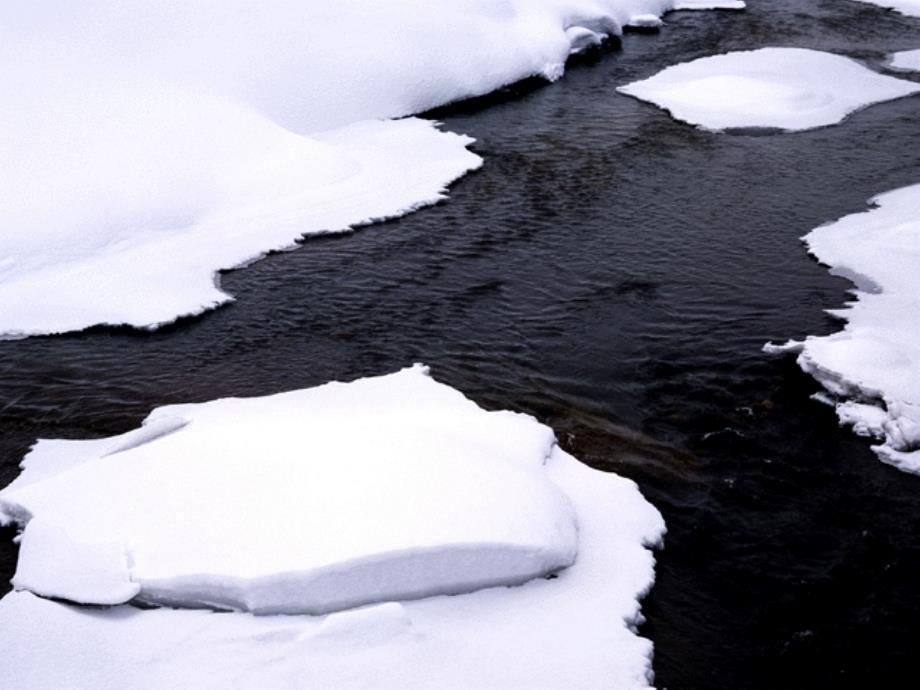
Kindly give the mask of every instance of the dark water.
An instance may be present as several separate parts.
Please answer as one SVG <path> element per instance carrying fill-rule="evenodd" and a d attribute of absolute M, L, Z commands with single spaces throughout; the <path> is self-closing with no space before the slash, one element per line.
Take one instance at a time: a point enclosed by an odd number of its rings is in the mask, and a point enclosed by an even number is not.
<path fill-rule="evenodd" d="M 877 66 L 889 51 L 920 47 L 920 22 L 848 0 L 751 0 L 746 13 L 675 13 L 659 35 L 627 35 L 621 48 L 575 64 L 563 81 L 440 111 L 448 129 L 475 135 L 486 165 L 454 187 L 448 203 L 353 235 L 308 240 L 303 247 L 222 277 L 239 302 L 152 335 L 108 328 L 64 337 L 0 343 L 0 484 L 13 479 L 19 458 L 37 436 L 86 438 L 126 431 L 156 405 L 235 395 L 257 395 L 390 371 L 418 360 L 429 364 L 435 375 L 488 407 L 527 410 L 555 427 L 563 444 L 588 463 L 633 477 L 665 516 L 670 529 L 642 632 L 655 641 L 657 684 L 664 688 L 914 688 L 920 607 L 920 479 L 879 464 L 865 444 L 838 429 L 832 410 L 807 399 L 817 387 L 787 359 L 770 359 L 759 352 L 764 341 L 836 330 L 823 308 L 839 305 L 849 284 L 808 259 L 797 238 L 818 224 L 861 209 L 875 193 L 920 181 L 920 100 L 916 97 L 869 108 L 839 126 L 795 135 L 708 134 L 671 121 L 664 112 L 616 94 L 612 87 L 707 53 L 772 45 L 811 47 L 846 53 Z M 16 552 L 4 537 L 0 559 L 4 580 L 11 574 Z"/>

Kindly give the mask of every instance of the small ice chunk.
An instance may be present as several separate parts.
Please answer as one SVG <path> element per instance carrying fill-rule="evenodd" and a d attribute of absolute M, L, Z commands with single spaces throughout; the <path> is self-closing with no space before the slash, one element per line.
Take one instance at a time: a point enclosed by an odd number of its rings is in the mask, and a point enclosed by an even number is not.
<path fill-rule="evenodd" d="M 73 602 L 112 605 L 128 602 L 140 592 L 140 586 L 130 580 L 129 571 L 128 551 L 125 544 L 120 542 L 105 543 L 101 542 L 89 543 L 75 540 L 64 528 L 33 518 L 26 526 L 22 536 L 16 573 L 11 584 L 18 590 L 29 590 L 42 596 L 69 600 Z"/>
<path fill-rule="evenodd" d="M 894 69 L 909 71 L 920 71 L 920 49 L 916 49 L 893 53 L 890 57 L 890 66 Z"/>
<path fill-rule="evenodd" d="M 647 79 L 619 87 L 619 91 L 662 107 L 678 120 L 716 131 L 733 128 L 753 127 L 776 128 L 793 131 L 838 123 L 854 111 L 872 104 L 920 92 L 919 84 L 875 73 L 849 58 L 813 50 L 794 48 L 762 48 L 707 57 L 669 67 Z"/>
<path fill-rule="evenodd" d="M 628 27 L 640 29 L 657 29 L 663 25 L 663 21 L 658 15 L 652 14 L 638 14 L 630 17 L 629 21 L 627 23 Z"/>
<path fill-rule="evenodd" d="M 673 9 L 676 10 L 742 10 L 746 8 L 746 3 L 742 0 L 675 0 Z"/>
<path fill-rule="evenodd" d="M 878 438 L 883 438 L 885 434 L 884 427 L 887 417 L 887 411 L 880 406 L 850 401 L 837 405 L 836 411 L 841 424 L 852 427 L 853 431 L 856 435 Z"/>

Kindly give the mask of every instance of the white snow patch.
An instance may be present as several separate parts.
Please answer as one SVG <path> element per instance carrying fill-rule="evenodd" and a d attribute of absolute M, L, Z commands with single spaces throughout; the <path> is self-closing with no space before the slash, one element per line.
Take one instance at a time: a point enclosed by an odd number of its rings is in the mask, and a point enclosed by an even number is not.
<path fill-rule="evenodd" d="M 842 331 L 823 337 L 810 336 L 796 346 L 801 350 L 797 362 L 830 392 L 844 401 L 837 404 L 837 412 L 842 423 L 853 426 L 856 433 L 884 439 L 874 449 L 881 459 L 906 471 L 920 474 L 920 273 L 917 269 L 920 258 L 920 184 L 879 195 L 870 201 L 876 206 L 868 211 L 850 215 L 812 231 L 804 238 L 812 254 L 822 263 L 867 277 L 879 291 L 855 290 L 856 300 L 845 307 L 831 312 L 848 322 Z"/>
<path fill-rule="evenodd" d="M 669 67 L 650 78 L 620 87 L 618 91 L 664 108 L 676 119 L 714 131 L 744 127 L 767 127 L 794 131 L 838 123 L 854 111 L 872 104 L 920 92 L 920 85 L 875 73 L 849 58 L 813 50 L 794 48 L 762 48 L 707 57 Z"/>
<path fill-rule="evenodd" d="M 257 616 L 181 609 L 81 608 L 14 591 L 0 601 L 1 687 L 57 688 L 300 687 L 308 677 L 310 687 L 648 687 L 652 644 L 631 629 L 640 618 L 638 601 L 652 584 L 654 561 L 648 547 L 660 541 L 664 528 L 660 514 L 644 500 L 633 482 L 583 466 L 555 445 L 552 432 L 529 417 L 508 412 L 486 412 L 418 367 L 392 375 L 260 398 L 160 408 L 150 416 L 189 419 L 181 429 L 113 455 L 103 455 L 107 444 L 94 441 L 93 455 L 65 469 L 52 452 L 48 461 L 60 470 L 2 495 L 5 506 L 26 506 L 35 517 L 26 525 L 22 549 L 39 549 L 46 564 L 57 555 L 88 579 L 112 560 L 90 547 L 70 558 L 86 532 L 100 539 L 125 536 L 135 562 L 128 566 L 145 599 L 143 574 L 156 571 L 174 603 L 200 605 L 203 598 L 228 596 L 220 579 L 201 575 L 234 572 L 248 597 L 260 594 L 294 612 L 317 595 L 303 574 L 333 552 L 340 566 L 326 603 L 341 604 L 341 594 L 361 582 L 373 587 L 360 600 L 382 603 L 326 615 Z M 493 585 L 519 581 L 570 564 L 551 579 L 535 578 L 515 588 L 493 587 L 457 596 L 386 601 L 424 593 L 405 590 L 404 577 L 429 594 L 453 589 L 463 574 L 487 569 Z M 41 574 L 59 594 L 67 579 L 51 567 Z M 34 473 L 43 463 L 42 448 L 62 449 L 39 443 L 28 461 Z M 351 557 L 360 553 L 380 556 L 368 572 Z M 445 558 L 438 563 L 415 558 L 431 545 Z M 105 589 L 112 572 L 104 572 L 92 587 Z"/>
<path fill-rule="evenodd" d="M 736 10 L 744 10 L 747 4 L 742 0 L 676 0 L 674 4 L 674 10 L 715 10 L 719 9 Z"/>
<path fill-rule="evenodd" d="M 920 0 L 858 0 L 856 1 L 872 4 L 884 8 L 894 10 L 908 16 L 916 17 L 920 17 Z"/>
<path fill-rule="evenodd" d="M 909 71 L 920 71 L 920 49 L 895 52 L 890 57 L 890 66 L 894 69 Z"/>

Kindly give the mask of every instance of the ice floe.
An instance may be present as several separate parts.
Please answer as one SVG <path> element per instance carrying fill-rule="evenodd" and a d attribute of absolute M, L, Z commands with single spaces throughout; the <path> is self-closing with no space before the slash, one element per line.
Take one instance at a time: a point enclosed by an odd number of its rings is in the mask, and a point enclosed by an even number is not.
<path fill-rule="evenodd" d="M 854 111 L 872 104 L 920 92 L 920 84 L 878 74 L 846 57 L 808 49 L 774 47 L 716 55 L 672 66 L 647 79 L 619 87 L 618 91 L 664 108 L 676 119 L 711 130 L 749 127 L 776 128 L 793 131 L 838 123 Z"/>
<path fill-rule="evenodd" d="M 887 9 L 891 9 L 899 12 L 907 16 L 920 17 L 920 0 L 856 0 L 858 1 L 879 6 Z"/>
<path fill-rule="evenodd" d="M 740 10 L 745 9 L 746 3 L 742 0 L 675 0 L 673 10 L 715 10 L 719 9 L 734 10 Z"/>
<path fill-rule="evenodd" d="M 139 430 L 106 440 L 39 442 L 27 457 L 22 476 L 0 494 L 4 518 L 24 528 L 15 592 L 0 601 L 0 637 L 6 661 L 0 665 L 0 687 L 290 687 L 309 677 L 311 687 L 645 687 L 649 682 L 651 644 L 635 634 L 640 598 L 652 584 L 654 562 L 648 547 L 660 541 L 664 522 L 631 481 L 587 468 L 556 446 L 552 431 L 524 414 L 485 411 L 417 366 L 387 376 L 252 399 L 231 399 L 157 409 Z M 168 609 L 141 610 L 128 605 L 86 609 L 35 595 L 88 603 L 143 602 L 176 606 L 244 609 L 283 616 Z"/>
<path fill-rule="evenodd" d="M 217 271 L 243 265 L 271 251 L 290 248 L 305 234 L 346 231 L 356 225 L 401 214 L 442 199 L 447 185 L 481 163 L 466 147 L 471 139 L 440 131 L 430 122 L 392 120 L 466 97 L 479 96 L 526 77 L 559 78 L 570 53 L 596 44 L 639 15 L 659 15 L 674 8 L 672 0 L 348 0 L 334 3 L 270 0 L 257 4 L 240 0 L 217 3 L 129 2 L 102 0 L 94 3 L 40 2 L 0 6 L 0 258 L 0 338 L 60 332 L 106 323 L 151 327 L 205 310 L 232 299 L 217 285 Z"/>
<path fill-rule="evenodd" d="M 804 237 L 810 252 L 833 271 L 854 279 L 856 301 L 831 312 L 847 321 L 842 331 L 823 337 L 808 336 L 803 342 L 791 342 L 781 346 L 767 345 L 767 351 L 798 351 L 798 364 L 838 399 L 837 412 L 842 424 L 851 425 L 856 433 L 881 439 L 873 448 L 881 459 L 903 470 L 920 474 L 920 270 L 920 184 L 875 196 L 871 210 L 847 216 L 814 230 Z"/>
<path fill-rule="evenodd" d="M 909 71 L 920 71 L 920 49 L 904 51 L 895 53 L 890 56 L 890 66 L 894 69 Z"/>

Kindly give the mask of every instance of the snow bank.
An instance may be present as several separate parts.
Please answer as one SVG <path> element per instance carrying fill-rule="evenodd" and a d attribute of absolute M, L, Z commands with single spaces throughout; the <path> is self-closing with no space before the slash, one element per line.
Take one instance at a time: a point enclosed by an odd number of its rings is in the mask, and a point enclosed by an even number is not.
<path fill-rule="evenodd" d="M 304 234 L 345 231 L 355 225 L 401 214 L 443 198 L 447 184 L 481 163 L 466 147 L 471 139 L 437 131 L 431 123 L 382 121 L 487 92 L 529 76 L 560 77 L 567 56 L 620 31 L 633 15 L 660 14 L 672 8 L 672 0 L 342 0 L 334 4 L 283 0 L 200 3 L 106 0 L 87 4 L 43 0 L 0 6 L 0 258 L 0 337 L 76 330 L 98 323 L 151 327 L 231 300 L 216 284 L 216 271 L 248 263 L 269 251 L 289 248 Z"/>
<path fill-rule="evenodd" d="M 920 0 L 856 0 L 858 1 L 876 5 L 885 8 L 895 10 L 907 16 L 920 17 Z"/>
<path fill-rule="evenodd" d="M 645 687 L 649 681 L 651 644 L 634 633 L 641 598 L 653 581 L 653 558 L 647 547 L 661 540 L 663 521 L 630 481 L 586 468 L 556 446 L 551 431 L 526 415 L 484 411 L 457 392 L 430 379 L 422 367 L 391 375 L 261 398 L 159 408 L 141 429 L 109 440 L 39 443 L 27 458 L 23 476 L 1 494 L 6 518 L 25 524 L 17 586 L 85 601 L 132 596 L 117 575 L 127 573 L 141 600 L 187 605 L 242 605 L 262 611 L 315 611 L 382 602 L 326 615 L 257 616 L 196 610 L 75 607 L 16 591 L 0 601 L 0 639 L 7 660 L 0 666 L 0 687 L 40 688 L 295 687 L 309 677 L 311 687 Z M 335 582 L 308 577 L 335 562 Z M 419 596 L 486 588 L 459 596 Z"/>
<path fill-rule="evenodd" d="M 890 66 L 895 69 L 910 71 L 920 71 L 920 49 L 904 51 L 895 53 L 890 56 Z"/>
<path fill-rule="evenodd" d="M 842 424 L 851 425 L 858 434 L 878 437 L 882 441 L 873 448 L 882 460 L 906 471 L 920 474 L 920 271 L 920 184 L 875 196 L 872 210 L 847 216 L 813 231 L 804 237 L 811 253 L 834 272 L 854 279 L 856 300 L 843 309 L 830 312 L 848 321 L 843 331 L 824 337 L 808 336 L 804 342 L 767 346 L 768 351 L 797 351 L 799 365 L 838 398 L 837 412 Z"/>
<path fill-rule="evenodd" d="M 854 111 L 872 104 L 920 92 L 920 85 L 875 73 L 848 58 L 813 50 L 792 48 L 764 48 L 702 58 L 670 67 L 651 77 L 619 88 L 620 92 L 654 104 L 667 110 L 677 119 L 711 130 L 745 127 L 764 127 L 799 130 L 837 123 Z"/>

